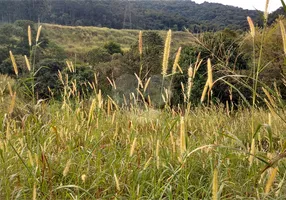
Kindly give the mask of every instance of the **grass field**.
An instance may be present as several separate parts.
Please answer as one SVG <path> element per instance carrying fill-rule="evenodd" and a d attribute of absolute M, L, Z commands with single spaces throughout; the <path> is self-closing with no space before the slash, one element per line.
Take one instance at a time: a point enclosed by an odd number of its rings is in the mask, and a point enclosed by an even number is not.
<path fill-rule="evenodd" d="M 286 199 L 286 191 L 284 186 L 285 170 L 285 161 L 281 160 L 271 168 L 262 173 L 270 158 L 276 156 L 276 152 L 284 148 L 286 124 L 277 117 L 272 115 L 266 110 L 255 110 L 254 115 L 255 127 L 263 126 L 258 131 L 259 138 L 256 150 L 254 162 L 250 166 L 249 157 L 251 134 L 251 122 L 252 112 L 248 110 L 239 110 L 228 115 L 223 107 L 205 107 L 198 108 L 183 116 L 170 110 L 138 109 L 134 107 L 133 110 L 117 109 L 110 100 L 102 101 L 99 95 L 89 102 L 67 103 L 62 104 L 41 102 L 32 107 L 16 101 L 12 111 L 4 108 L 7 101 L 2 100 L 0 153 L 1 157 L 1 184 L 0 195 L 1 199 L 210 199 L 216 197 L 223 199 Z M 273 177 L 273 169 L 278 170 L 277 174 Z M 272 139 L 269 140 L 270 129 Z M 11 109 L 11 104 L 5 106 Z M 274 178 L 269 184 L 270 177 Z M 273 143 L 273 149 L 269 148 Z"/>
<path fill-rule="evenodd" d="M 148 86 L 150 79 L 142 81 L 139 72 L 137 94 L 130 94 L 130 104 L 121 105 L 109 96 L 103 96 L 97 81 L 81 83 L 92 89 L 92 94 L 88 97 L 81 96 L 75 80 L 70 80 L 67 73 L 63 75 L 59 70 L 58 75 L 62 89 L 60 100 L 50 99 L 38 99 L 34 89 L 37 84 L 35 80 L 36 75 L 35 66 L 26 58 L 29 74 L 31 98 L 23 98 L 17 86 L 18 76 L 13 79 L 3 75 L 0 76 L 0 168 L 0 199 L 157 199 L 286 199 L 285 179 L 286 175 L 286 134 L 285 104 L 279 92 L 259 87 L 259 74 L 263 66 L 254 62 L 251 80 L 251 102 L 246 102 L 249 106 L 226 104 L 216 104 L 211 101 L 213 84 L 218 80 L 213 80 L 213 67 L 209 58 L 207 62 L 207 79 L 202 94 L 201 103 L 195 107 L 189 99 L 194 78 L 198 68 L 199 58 L 194 67 L 188 68 L 188 78 L 183 95 L 189 95 L 185 99 L 183 105 L 173 106 L 168 104 L 168 89 L 164 88 L 164 79 L 177 73 L 176 63 L 179 57 L 176 56 L 171 74 L 167 74 L 171 43 L 178 46 L 186 42 L 193 42 L 186 33 L 175 33 L 171 41 L 172 32 L 169 31 L 166 38 L 162 69 L 161 101 L 165 104 L 160 108 L 153 107 L 150 100 L 146 102 L 143 94 Z M 80 53 L 100 45 L 109 40 L 113 40 L 127 49 L 138 37 L 138 31 L 125 30 L 120 31 L 103 28 L 81 27 L 66 27 L 45 24 L 43 28 L 50 39 L 71 53 Z M 17 64 L 12 52 L 9 53 L 16 76 L 18 74 Z M 259 101 L 264 106 L 258 107 L 258 91 L 263 90 L 265 98 Z M 38 29 L 35 48 L 30 45 L 35 57 L 41 28 Z M 248 18 L 251 30 L 250 37 L 255 38 L 255 28 L 252 21 Z M 70 74 L 77 72 L 72 65 L 67 65 Z M 282 32 L 285 31 L 284 24 L 280 23 Z M 109 80 L 115 89 L 115 81 Z M 166 32 L 159 32 L 165 38 Z M 282 39 L 286 48 L 286 38 Z M 260 51 L 265 47 L 261 44 Z M 231 75 L 239 78 L 239 75 Z"/>
<path fill-rule="evenodd" d="M 75 54 L 80 54 L 85 53 L 93 48 L 98 47 L 102 47 L 106 42 L 113 41 L 121 45 L 122 49 L 125 51 L 129 49 L 131 45 L 135 43 L 138 39 L 139 30 L 120 30 L 107 28 L 93 27 L 81 27 L 65 26 L 49 24 L 43 24 L 43 30 L 49 39 L 57 44 L 64 49 L 67 53 L 71 55 Z M 184 44 L 186 45 L 192 43 L 194 40 L 192 36 L 188 33 L 184 32 L 173 32 L 173 47 L 175 51 L 180 45 Z M 166 34 L 166 31 L 158 31 L 162 38 L 165 38 Z"/>

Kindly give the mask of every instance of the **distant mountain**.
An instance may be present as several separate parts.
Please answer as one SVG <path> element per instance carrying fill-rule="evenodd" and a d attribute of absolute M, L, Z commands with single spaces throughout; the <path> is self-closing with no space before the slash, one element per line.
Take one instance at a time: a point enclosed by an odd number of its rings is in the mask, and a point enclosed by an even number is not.
<path fill-rule="evenodd" d="M 244 30 L 248 28 L 246 17 L 250 15 L 257 23 L 261 23 L 261 12 L 252 10 L 245 10 L 241 8 L 214 3 L 206 3 L 198 4 L 192 1 L 182 0 L 164 1 L 142 0 L 133 1 L 113 0 L 106 1 L 92 0 L 24 0 L 20 1 L 0 0 L 0 22 L 12 22 L 16 20 L 22 19 L 52 23 L 67 25 L 101 26 L 119 29 L 125 28 L 132 29 L 165 29 L 182 30 L 186 28 L 193 32 L 210 31 L 215 31 L 227 28 Z"/>
<path fill-rule="evenodd" d="M 276 19 L 280 16 L 285 16 L 286 13 L 284 9 L 282 8 L 284 7 L 281 7 L 279 8 L 273 12 L 271 14 L 270 12 L 269 19 L 269 24 L 273 24 L 271 23 L 275 22 Z"/>

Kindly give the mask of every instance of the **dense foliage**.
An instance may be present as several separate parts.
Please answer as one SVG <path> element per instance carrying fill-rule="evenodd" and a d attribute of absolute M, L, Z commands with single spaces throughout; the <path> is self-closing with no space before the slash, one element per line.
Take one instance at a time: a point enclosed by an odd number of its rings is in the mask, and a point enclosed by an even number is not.
<path fill-rule="evenodd" d="M 167 29 L 180 30 L 189 29 L 193 32 L 212 31 L 221 30 L 227 27 L 233 29 L 247 29 L 247 23 L 245 20 L 246 16 L 250 16 L 258 22 L 259 20 L 259 11 L 244 10 L 240 8 L 218 4 L 205 2 L 200 5 L 192 1 L 150 1 L 146 0 L 130 1 L 114 1 L 76 0 L 63 0 L 59 1 L 49 0 L 33 0 L 9 1 L 1 0 L 0 4 L 1 22 L 12 22 L 19 19 L 24 19 L 49 23 L 55 23 L 64 25 L 99 26 L 114 28 L 118 29 L 125 28 L 142 29 L 146 30 L 153 29 Z"/>

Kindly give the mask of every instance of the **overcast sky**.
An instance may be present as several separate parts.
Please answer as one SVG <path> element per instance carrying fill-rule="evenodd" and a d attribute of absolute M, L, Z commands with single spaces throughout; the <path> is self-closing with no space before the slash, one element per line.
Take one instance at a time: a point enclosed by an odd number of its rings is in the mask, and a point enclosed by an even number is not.
<path fill-rule="evenodd" d="M 209 2 L 221 3 L 222 4 L 235 6 L 244 8 L 245 9 L 256 9 L 264 11 L 265 7 L 265 4 L 266 0 L 192 0 L 198 3 L 202 3 L 206 1 Z M 281 1 L 279 0 L 270 0 L 269 5 L 269 10 L 270 12 L 274 11 L 281 6 Z"/>

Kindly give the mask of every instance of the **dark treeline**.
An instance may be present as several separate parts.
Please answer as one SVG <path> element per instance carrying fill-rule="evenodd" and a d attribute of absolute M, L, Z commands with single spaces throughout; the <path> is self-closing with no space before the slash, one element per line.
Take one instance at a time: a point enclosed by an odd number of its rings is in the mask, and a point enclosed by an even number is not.
<path fill-rule="evenodd" d="M 5 23 L 10 23 L 20 19 L 30 20 L 36 22 L 39 20 L 42 22 L 66 25 L 89 26 L 100 26 L 119 29 L 124 28 L 132 29 L 157 30 L 165 29 L 182 30 L 186 28 L 193 32 L 212 31 L 222 30 L 225 28 L 246 30 L 248 27 L 246 16 L 250 16 L 257 22 L 261 21 L 259 11 L 245 10 L 240 8 L 213 3 L 206 3 L 198 4 L 192 1 L 123 1 L 113 0 L 107 1 L 85 0 L 23 0 L 19 1 L 13 0 L 0 0 L 0 22 Z"/>

